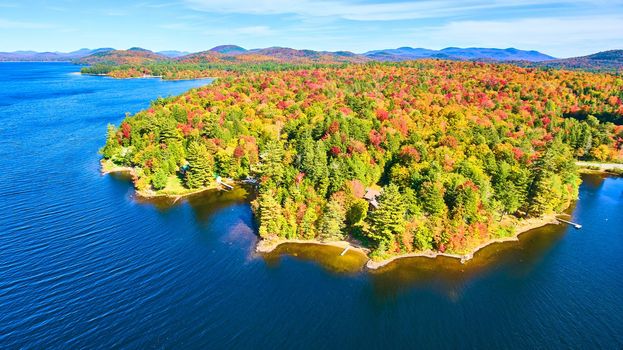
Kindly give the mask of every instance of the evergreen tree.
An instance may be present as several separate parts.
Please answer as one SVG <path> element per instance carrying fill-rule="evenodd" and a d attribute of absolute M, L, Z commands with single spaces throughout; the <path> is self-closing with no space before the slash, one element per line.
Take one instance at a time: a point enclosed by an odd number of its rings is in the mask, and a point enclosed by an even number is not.
<path fill-rule="evenodd" d="M 406 218 L 413 218 L 420 215 L 422 211 L 421 207 L 416 194 L 414 190 L 410 188 L 405 188 L 402 196 L 405 204 L 406 214 Z"/>
<path fill-rule="evenodd" d="M 379 250 L 383 251 L 388 248 L 393 240 L 395 235 L 403 232 L 405 227 L 405 206 L 398 187 L 394 184 L 390 184 L 384 188 L 378 200 L 379 204 L 377 209 L 372 212 L 370 216 L 371 225 L 370 230 L 370 236 L 378 245 Z"/>
<path fill-rule="evenodd" d="M 563 144 L 557 140 L 549 146 L 534 164 L 532 171 L 534 175 L 529 191 L 529 199 L 528 212 L 532 215 L 540 215 L 560 210 L 570 201 L 577 198 L 578 193 L 577 188 L 580 181 L 574 161 L 569 147 Z"/>
<path fill-rule="evenodd" d="M 107 137 L 105 146 L 100 149 L 100 154 L 106 159 L 110 159 L 119 153 L 121 149 L 121 145 L 119 143 L 117 135 L 117 130 L 114 125 L 110 124 L 107 127 Z"/>
<path fill-rule="evenodd" d="M 329 172 L 327 162 L 327 158 L 325 146 L 322 142 L 316 142 L 314 164 L 315 187 L 317 191 L 321 196 L 325 196 L 327 192 L 329 185 Z"/>
<path fill-rule="evenodd" d="M 186 175 L 186 185 L 190 188 L 197 188 L 208 185 L 211 181 L 213 177 L 213 159 L 203 144 L 195 141 L 192 141 L 189 145 L 187 154 L 188 168 Z"/>
<path fill-rule="evenodd" d="M 497 170 L 494 171 L 492 178 L 494 194 L 494 198 L 500 203 L 503 213 L 514 213 L 525 203 L 527 194 L 527 187 L 529 178 L 527 169 L 523 169 L 509 165 L 506 161 L 500 161 L 497 166 Z"/>
<path fill-rule="evenodd" d="M 359 224 L 365 220 L 367 216 L 369 204 L 366 200 L 362 199 L 355 199 L 352 203 L 348 211 L 347 216 L 347 222 L 349 226 L 354 226 Z"/>
<path fill-rule="evenodd" d="M 338 191 L 342 188 L 346 180 L 344 172 L 345 171 L 343 163 L 336 159 L 333 159 L 328 167 L 329 171 L 329 176 L 327 180 L 328 184 L 328 193 L 329 195 Z"/>
<path fill-rule="evenodd" d="M 314 179 L 314 165 L 315 159 L 314 146 L 314 142 L 311 137 L 307 136 L 300 142 L 300 146 L 298 150 L 300 161 L 300 167 L 303 172 L 305 172 L 310 179 Z"/>
<path fill-rule="evenodd" d="M 232 158 L 228 152 L 224 151 L 219 151 L 215 156 L 215 169 L 218 175 L 224 177 L 228 177 L 232 176 Z"/>
<path fill-rule="evenodd" d="M 319 223 L 319 229 L 320 237 L 325 240 L 340 240 L 344 238 L 342 231 L 345 226 L 345 212 L 343 207 L 340 202 L 333 198 L 331 198 L 328 202 Z"/>
<path fill-rule="evenodd" d="M 543 171 L 534 180 L 531 199 L 529 207 L 529 213 L 536 216 L 554 212 L 562 198 L 561 197 L 560 184 L 559 177 L 555 174 Z"/>
<path fill-rule="evenodd" d="M 432 249 L 433 247 L 433 233 L 431 229 L 427 225 L 422 224 L 415 230 L 414 237 L 414 244 L 415 248 L 422 251 Z"/>
<path fill-rule="evenodd" d="M 433 216 L 442 216 L 446 209 L 446 206 L 444 200 L 443 190 L 443 186 L 439 183 L 429 182 L 424 182 L 420 191 L 422 199 L 423 208 L 425 212 Z"/>
<path fill-rule="evenodd" d="M 156 170 L 151 179 L 153 188 L 157 190 L 160 190 L 166 187 L 167 182 L 168 178 L 168 172 L 162 168 Z"/>
<path fill-rule="evenodd" d="M 316 229 L 316 222 L 318 218 L 316 211 L 313 207 L 307 207 L 305 211 L 303 216 L 302 221 L 299 227 L 299 232 L 301 233 L 301 237 L 308 239 L 313 239 L 316 235 L 317 230 Z"/>
<path fill-rule="evenodd" d="M 326 194 L 329 184 L 329 170 L 327 164 L 327 159 L 326 148 L 323 141 L 314 142 L 311 138 L 308 138 L 302 142 L 301 169 L 306 175 L 315 185 L 315 187 L 319 194 L 323 196 Z"/>
<path fill-rule="evenodd" d="M 174 121 L 170 119 L 163 119 L 159 123 L 160 130 L 159 133 L 159 141 L 162 143 L 168 143 L 180 139 L 180 135 L 179 131 L 176 127 L 176 125 Z"/>
<path fill-rule="evenodd" d="M 273 191 L 265 191 L 259 195 L 257 199 L 259 228 L 259 233 L 262 238 L 267 238 L 271 236 L 275 236 L 280 235 L 280 228 L 283 218 L 281 205 L 276 200 Z"/>
<path fill-rule="evenodd" d="M 263 151 L 260 155 L 260 163 L 256 169 L 256 173 L 270 181 L 275 185 L 280 185 L 284 180 L 285 171 L 284 162 L 284 149 L 281 143 L 270 139 L 266 144 Z"/>

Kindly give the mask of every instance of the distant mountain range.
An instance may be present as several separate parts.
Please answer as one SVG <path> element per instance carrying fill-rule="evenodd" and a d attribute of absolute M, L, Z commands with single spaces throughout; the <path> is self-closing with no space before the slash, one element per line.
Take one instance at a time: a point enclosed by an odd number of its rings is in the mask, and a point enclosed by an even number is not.
<path fill-rule="evenodd" d="M 208 51 L 224 54 L 234 55 L 247 53 L 245 52 L 249 51 L 237 45 L 221 45 L 213 48 Z"/>
<path fill-rule="evenodd" d="M 522 61 L 536 62 L 556 59 L 554 57 L 535 51 L 525 51 L 516 49 L 458 48 L 453 47 L 440 50 L 432 50 L 420 48 L 403 47 L 396 49 L 389 49 L 370 51 L 363 54 L 357 54 L 346 51 L 331 52 L 325 51 L 302 50 L 280 47 L 274 47 L 248 50 L 237 45 L 220 45 L 206 51 L 194 53 L 173 50 L 154 52 L 139 48 L 133 48 L 126 50 L 116 50 L 111 48 L 89 49 L 82 49 L 68 53 L 56 52 L 38 52 L 30 51 L 0 52 L 0 61 L 74 61 L 79 60 L 88 64 L 98 61 L 105 62 L 108 58 L 112 63 L 118 59 L 122 61 L 131 61 L 130 56 L 136 56 L 137 60 L 157 60 L 171 58 L 193 61 L 200 58 L 217 61 L 224 56 L 249 56 L 259 58 L 288 61 L 293 60 L 352 62 L 361 62 L 370 60 L 381 61 L 400 61 L 427 58 L 462 60 Z"/>
<path fill-rule="evenodd" d="M 66 53 L 62 52 L 44 52 L 26 51 L 4 52 L 0 52 L 0 61 L 47 61 L 51 62 L 58 61 L 73 61 L 81 59 L 85 57 L 97 54 L 101 56 L 112 51 L 125 51 L 123 50 L 116 50 L 112 48 L 106 48 L 90 49 L 84 48 L 82 49 Z M 162 51 L 155 53 L 165 57 L 174 58 L 184 56 L 190 54 L 189 52 L 171 50 L 167 51 Z M 126 51 L 134 51 L 138 50 L 149 51 L 139 48 L 134 48 Z"/>
<path fill-rule="evenodd" d="M 559 59 L 543 62 L 539 62 L 537 66 L 561 69 L 578 69 L 601 70 L 623 70 L 623 50 L 612 50 L 596 53 L 591 55 L 564 59 Z"/>
<path fill-rule="evenodd" d="M 563 59 L 558 59 L 537 51 L 529 51 L 512 48 L 505 49 L 489 48 L 461 48 L 451 47 L 439 50 L 405 47 L 394 49 L 375 50 L 360 54 L 344 51 L 331 52 L 327 51 L 301 50 L 282 47 L 273 47 L 249 50 L 235 45 L 221 45 L 205 51 L 193 53 L 172 50 L 156 52 L 136 47 L 125 50 L 116 50 L 111 48 L 83 49 L 67 53 L 55 52 L 38 52 L 30 51 L 0 52 L 0 61 L 70 61 L 82 64 L 140 64 L 169 60 L 188 63 L 208 62 L 213 63 L 272 62 L 287 63 L 362 63 L 372 61 L 384 61 L 395 62 L 422 59 L 439 59 L 496 62 L 506 62 L 526 66 L 577 69 L 623 70 L 623 50 L 606 51 L 587 56 Z"/>
<path fill-rule="evenodd" d="M 160 51 L 156 53 L 171 58 L 175 58 L 183 56 L 190 54 L 190 52 L 184 51 L 168 50 L 164 50 L 166 51 Z"/>
<path fill-rule="evenodd" d="M 26 51 L 4 52 L 0 52 L 0 61 L 39 61 L 50 62 L 71 61 L 98 53 L 113 51 L 114 49 L 110 48 L 88 49 L 84 48 L 79 50 L 66 53 L 60 52 L 44 52 Z"/>
<path fill-rule="evenodd" d="M 252 62 L 309 63 L 361 63 L 371 61 L 367 57 L 350 52 L 342 51 L 335 52 L 306 50 L 298 50 L 290 48 L 278 47 L 272 47 L 260 49 L 254 49 L 248 50 L 238 46 L 232 45 L 221 45 L 213 48 L 209 50 L 195 53 L 177 58 L 182 62 L 195 62 L 233 63 Z"/>
<path fill-rule="evenodd" d="M 440 50 L 433 50 L 421 48 L 402 47 L 397 49 L 376 50 L 364 53 L 365 56 L 375 60 L 384 61 L 400 61 L 427 58 L 432 58 L 456 60 L 480 60 L 503 61 L 522 61 L 537 62 L 551 60 L 556 58 L 536 51 L 526 51 L 513 48 L 504 49 L 488 48 L 461 48 L 451 47 Z"/>
<path fill-rule="evenodd" d="M 96 64 L 142 64 L 149 62 L 161 61 L 169 59 L 169 57 L 163 54 L 156 53 L 139 47 L 134 47 L 127 50 L 113 50 L 101 51 L 75 59 L 75 62 L 82 64 L 87 64 L 91 65 Z"/>

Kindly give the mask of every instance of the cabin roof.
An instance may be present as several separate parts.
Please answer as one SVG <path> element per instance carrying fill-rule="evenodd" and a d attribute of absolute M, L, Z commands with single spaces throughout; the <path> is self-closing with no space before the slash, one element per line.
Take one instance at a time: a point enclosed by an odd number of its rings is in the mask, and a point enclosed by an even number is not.
<path fill-rule="evenodd" d="M 369 201 L 376 200 L 376 197 L 380 195 L 380 190 L 378 189 L 370 188 L 366 188 L 366 191 L 364 195 L 364 198 Z"/>

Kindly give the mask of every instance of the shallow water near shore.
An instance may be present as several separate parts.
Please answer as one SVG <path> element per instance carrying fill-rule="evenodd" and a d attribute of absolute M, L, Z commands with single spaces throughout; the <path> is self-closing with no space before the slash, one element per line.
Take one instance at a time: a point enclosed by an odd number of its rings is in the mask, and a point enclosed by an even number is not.
<path fill-rule="evenodd" d="M 583 224 L 581 231 L 567 225 L 546 226 L 521 235 L 519 242 L 494 244 L 483 249 L 465 264 L 450 258 L 416 258 L 399 260 L 375 272 L 362 269 L 365 258 L 350 251 L 340 260 L 341 248 L 286 244 L 267 256 L 255 253 L 256 225 L 248 201 L 250 193 L 241 187 L 231 192 L 211 191 L 173 202 L 162 199 L 145 201 L 137 197 L 126 175 L 100 175 L 98 149 L 104 143 L 107 123 L 120 123 L 125 113 L 148 107 L 150 100 L 206 84 L 198 81 L 167 82 L 156 79 L 121 80 L 72 74 L 80 68 L 66 63 L 0 63 L 0 207 L 0 348 L 183 348 L 187 349 L 274 348 L 619 348 L 623 347 L 623 230 L 623 179 L 593 175 L 584 176 L 579 199 L 571 213 L 573 221 Z"/>

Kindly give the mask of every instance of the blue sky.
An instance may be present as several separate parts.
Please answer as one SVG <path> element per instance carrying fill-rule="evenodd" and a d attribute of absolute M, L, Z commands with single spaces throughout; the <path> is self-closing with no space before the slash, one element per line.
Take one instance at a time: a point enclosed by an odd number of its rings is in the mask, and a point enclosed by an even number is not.
<path fill-rule="evenodd" d="M 558 57 L 578 56 L 608 49 L 623 48 L 623 0 L 597 1 L 567 0 L 438 0 L 406 1 L 370 0 L 155 0 L 131 1 L 59 0 L 55 1 L 33 0 L 0 0 L 0 52 L 30 49 L 41 51 L 70 51 L 85 47 L 103 47 L 126 48 L 138 46 L 158 51 L 167 49 L 200 51 L 222 44 L 235 44 L 248 48 L 276 46 L 322 50 L 348 50 L 356 52 L 404 46 L 438 49 L 451 46 L 464 47 L 488 47 L 534 49 Z"/>

